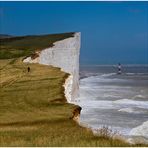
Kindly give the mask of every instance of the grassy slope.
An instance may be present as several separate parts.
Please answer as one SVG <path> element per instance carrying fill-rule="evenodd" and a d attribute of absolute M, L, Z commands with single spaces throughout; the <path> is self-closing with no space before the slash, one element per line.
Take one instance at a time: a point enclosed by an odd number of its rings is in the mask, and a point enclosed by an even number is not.
<path fill-rule="evenodd" d="M 78 125 L 71 119 L 74 108 L 77 108 L 74 105 L 65 103 L 65 98 L 63 93 L 63 89 L 62 85 L 65 79 L 68 75 L 63 72 L 58 68 L 51 67 L 37 64 L 27 64 L 21 62 L 21 60 L 0 60 L 1 70 L 1 81 L 0 104 L 0 146 L 123 146 L 128 145 L 123 142 L 118 140 L 114 140 L 106 138 L 100 138 L 93 136 L 92 132 Z M 29 65 L 31 68 L 31 72 L 27 73 L 27 66 Z M 57 103 L 51 102 L 57 99 L 61 102 Z"/>
<path fill-rule="evenodd" d="M 54 68 L 54 67 L 36 64 L 28 64 L 22 63 L 21 59 L 16 59 L 17 57 L 26 56 L 33 53 L 36 49 L 40 50 L 47 47 L 52 46 L 55 41 L 61 40 L 73 36 L 73 33 L 65 33 L 67 34 L 62 34 L 39 36 L 32 36 L 20 37 L 8 39 L 1 39 L 0 42 L 1 42 L 0 59 L 8 59 L 6 60 L 0 60 L 0 128 L 0 146 L 131 146 L 120 140 L 113 140 L 107 137 L 97 137 L 93 135 L 91 131 L 81 127 L 72 120 L 70 119 L 73 115 L 73 110 L 78 107 L 71 104 L 67 104 L 63 93 L 64 89 L 62 86 L 68 74 L 61 72 L 59 68 Z M 29 65 L 31 68 L 31 72 L 27 73 L 27 68 Z M 59 103 L 56 103 L 58 99 Z"/>
<path fill-rule="evenodd" d="M 53 43 L 57 41 L 65 39 L 71 37 L 73 37 L 74 33 L 64 33 L 62 34 L 53 34 L 49 35 L 31 36 L 14 37 L 10 38 L 0 39 L 0 59 L 4 59 L 17 58 L 23 56 L 27 56 L 34 53 L 35 50 L 40 50 L 49 47 L 53 46 Z"/>

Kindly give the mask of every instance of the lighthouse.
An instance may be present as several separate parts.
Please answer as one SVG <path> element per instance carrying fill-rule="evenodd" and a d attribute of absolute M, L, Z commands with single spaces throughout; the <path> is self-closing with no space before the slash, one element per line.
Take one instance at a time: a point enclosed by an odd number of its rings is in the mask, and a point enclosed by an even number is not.
<path fill-rule="evenodd" d="M 118 74 L 121 74 L 121 65 L 122 64 L 118 63 Z"/>

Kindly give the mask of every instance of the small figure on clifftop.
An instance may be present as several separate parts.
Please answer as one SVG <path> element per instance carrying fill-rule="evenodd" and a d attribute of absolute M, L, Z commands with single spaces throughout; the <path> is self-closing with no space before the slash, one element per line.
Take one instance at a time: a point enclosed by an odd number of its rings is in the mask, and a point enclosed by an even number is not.
<path fill-rule="evenodd" d="M 28 72 L 30 72 L 30 67 L 27 68 Z"/>
<path fill-rule="evenodd" d="M 118 63 L 118 74 L 121 74 L 121 65 L 122 64 Z"/>

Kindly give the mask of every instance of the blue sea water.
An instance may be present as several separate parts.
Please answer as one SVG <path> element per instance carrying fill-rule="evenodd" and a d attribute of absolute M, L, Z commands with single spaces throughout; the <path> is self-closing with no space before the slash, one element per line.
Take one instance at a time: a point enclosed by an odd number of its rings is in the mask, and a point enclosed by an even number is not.
<path fill-rule="evenodd" d="M 126 136 L 130 134 L 132 129 L 141 125 L 148 120 L 148 65 L 128 65 L 122 66 L 122 74 L 120 75 L 117 74 L 117 65 L 96 65 L 92 66 L 86 65 L 88 66 L 80 66 L 80 95 L 78 99 L 78 103 L 82 108 L 80 122 L 86 124 L 94 129 L 100 128 L 105 125 L 120 133 L 121 134 Z M 148 138 L 145 134 L 144 136 Z"/>

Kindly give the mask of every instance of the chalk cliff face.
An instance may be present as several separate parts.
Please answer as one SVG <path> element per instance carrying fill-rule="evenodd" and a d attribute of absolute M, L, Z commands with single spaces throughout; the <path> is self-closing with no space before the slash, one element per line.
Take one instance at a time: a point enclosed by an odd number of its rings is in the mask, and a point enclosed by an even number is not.
<path fill-rule="evenodd" d="M 71 74 L 65 81 L 64 86 L 63 84 L 64 88 L 64 93 L 67 100 L 67 102 L 71 103 L 70 102 L 72 101 L 72 97 L 73 83 L 73 77 Z"/>
<path fill-rule="evenodd" d="M 24 59 L 24 62 L 37 63 L 48 65 L 53 65 L 51 66 L 59 67 L 64 71 L 70 74 L 71 76 L 68 80 L 69 84 L 66 84 L 69 88 L 67 92 L 66 92 L 68 96 L 68 102 L 73 101 L 78 96 L 79 82 L 79 63 L 80 45 L 80 33 L 76 33 L 75 32 L 74 37 L 70 37 L 60 41 L 55 42 L 53 47 L 47 48 L 40 51 L 36 53 L 39 56 L 34 59 L 33 59 L 30 57 Z"/>

